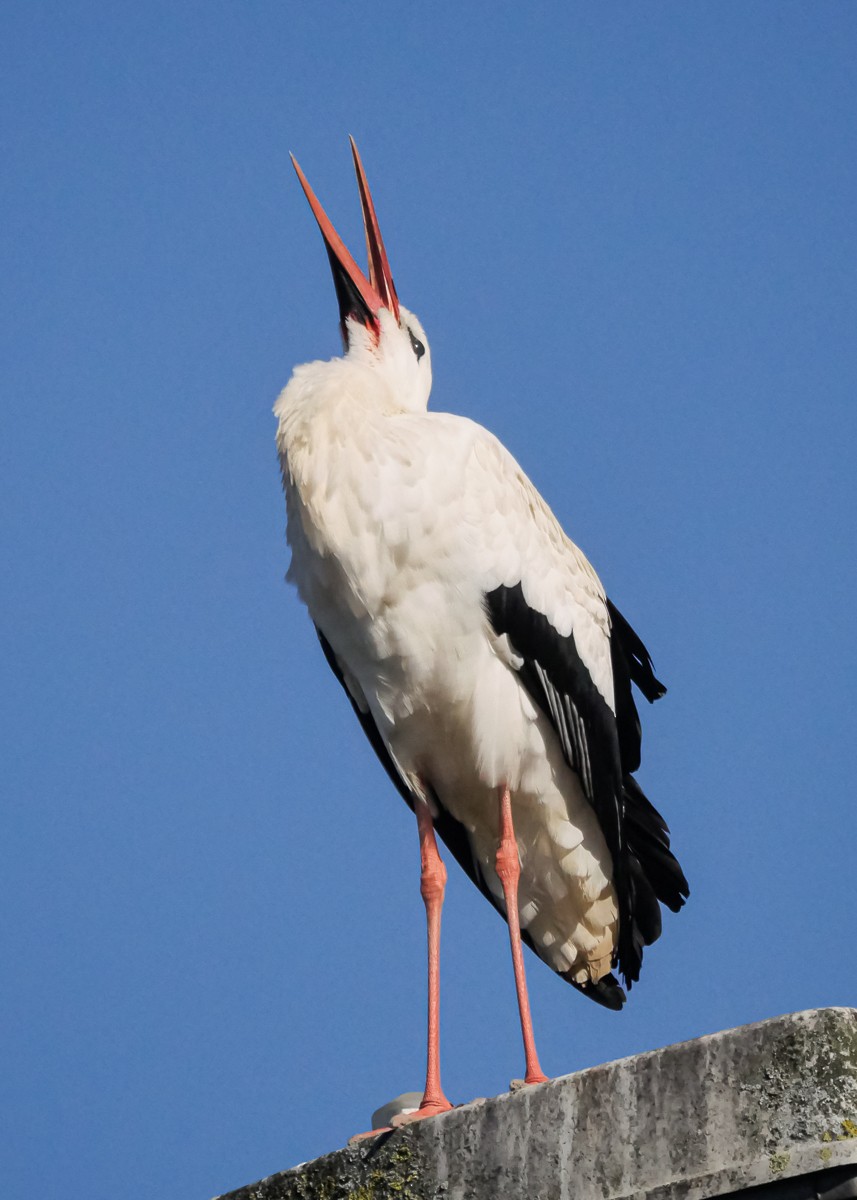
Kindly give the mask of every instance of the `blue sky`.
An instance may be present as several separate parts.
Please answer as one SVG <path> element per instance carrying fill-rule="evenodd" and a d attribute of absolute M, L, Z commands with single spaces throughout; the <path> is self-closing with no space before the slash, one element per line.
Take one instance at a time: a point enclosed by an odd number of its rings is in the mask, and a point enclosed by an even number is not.
<path fill-rule="evenodd" d="M 283 576 L 288 562 L 270 408 L 295 363 L 338 353 L 337 309 L 322 245 L 287 158 L 293 149 L 343 236 L 363 253 L 347 134 L 358 138 L 402 299 L 424 321 L 433 349 L 435 408 L 463 413 L 491 427 L 521 460 L 650 648 L 670 695 L 645 715 L 643 785 L 668 818 L 693 890 L 690 905 L 666 926 L 622 1015 L 591 1006 L 527 956 L 541 1063 L 553 1075 L 790 1010 L 857 1001 L 853 930 L 855 642 L 855 71 L 857 8 L 846 2 L 393 5 L 11 2 L 0 41 L 2 290 L 3 738 L 0 1135 L 5 1193 L 59 1197 L 205 1198 L 341 1145 L 381 1103 L 423 1081 L 424 933 L 414 822 L 374 760 Z M 465 878 L 451 871 L 444 918 L 443 1069 L 447 1092 L 458 1101 L 503 1090 L 522 1065 L 505 928 Z"/>

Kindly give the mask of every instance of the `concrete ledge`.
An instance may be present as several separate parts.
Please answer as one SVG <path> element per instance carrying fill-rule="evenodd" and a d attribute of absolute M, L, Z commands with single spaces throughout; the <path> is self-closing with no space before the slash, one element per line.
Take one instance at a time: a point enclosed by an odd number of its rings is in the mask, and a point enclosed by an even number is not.
<path fill-rule="evenodd" d="M 270 1177 L 225 1196 L 220 1200 L 502 1200 L 619 1200 L 652 1196 L 660 1200 L 696 1200 L 822 1172 L 802 1194 L 824 1194 L 824 1178 L 841 1196 L 857 1194 L 848 1181 L 851 1165 L 857 1180 L 857 1009 L 829 1008 L 780 1017 L 607 1064 L 521 1091 L 474 1103 Z"/>

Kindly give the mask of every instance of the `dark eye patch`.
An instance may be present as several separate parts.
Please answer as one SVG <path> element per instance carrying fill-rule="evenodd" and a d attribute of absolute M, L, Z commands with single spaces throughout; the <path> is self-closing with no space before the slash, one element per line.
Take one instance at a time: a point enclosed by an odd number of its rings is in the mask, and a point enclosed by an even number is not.
<path fill-rule="evenodd" d="M 408 327 L 408 333 L 413 351 L 418 361 L 422 358 L 425 353 L 425 346 Z"/>

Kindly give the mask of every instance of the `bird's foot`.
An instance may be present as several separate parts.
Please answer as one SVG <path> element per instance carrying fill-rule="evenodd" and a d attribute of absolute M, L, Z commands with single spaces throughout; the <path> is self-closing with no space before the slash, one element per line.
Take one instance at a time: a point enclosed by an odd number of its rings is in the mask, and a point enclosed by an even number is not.
<path fill-rule="evenodd" d="M 373 1115 L 374 1126 L 371 1130 L 353 1135 L 348 1141 L 349 1145 L 390 1133 L 397 1127 L 448 1111 L 453 1107 L 446 1098 L 439 1086 L 435 1085 L 426 1099 L 425 1093 L 405 1093 L 378 1109 Z"/>
<path fill-rule="evenodd" d="M 362 1141 L 380 1136 L 382 1134 L 389 1133 L 393 1131 L 391 1126 L 387 1126 L 367 1131 L 353 1135 L 348 1139 L 348 1145 L 356 1144 Z"/>
<path fill-rule="evenodd" d="M 427 1118 L 432 1117 L 451 1110 L 453 1106 L 444 1096 L 439 1099 L 424 1101 L 416 1111 L 398 1114 L 391 1119 L 391 1125 L 396 1128 Z"/>

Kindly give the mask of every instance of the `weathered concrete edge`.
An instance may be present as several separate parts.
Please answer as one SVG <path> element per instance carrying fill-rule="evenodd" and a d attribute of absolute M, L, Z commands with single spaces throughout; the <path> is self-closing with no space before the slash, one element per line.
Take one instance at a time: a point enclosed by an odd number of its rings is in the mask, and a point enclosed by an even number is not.
<path fill-rule="evenodd" d="M 383 1175 L 387 1186 L 378 1191 L 379 1200 L 394 1193 L 404 1200 L 419 1200 L 439 1194 L 446 1195 L 446 1187 L 438 1194 L 436 1182 L 431 1181 L 428 1190 L 420 1186 L 415 1176 L 417 1158 L 400 1152 L 408 1147 L 409 1131 L 398 1131 L 390 1140 L 397 1143 L 399 1154 L 392 1157 L 396 1165 L 391 1173 L 387 1163 L 372 1165 L 371 1152 L 368 1143 L 361 1148 L 343 1148 L 321 1158 L 278 1172 L 218 1197 L 213 1200 L 274 1200 L 306 1196 L 308 1200 L 327 1200 L 300 1186 L 308 1168 L 331 1166 L 331 1173 L 343 1180 L 346 1173 L 354 1175 L 354 1189 L 341 1195 L 372 1196 L 368 1188 Z M 654 1188 L 628 1192 L 618 1200 L 706 1200 L 752 1187 L 840 1166 L 857 1165 L 857 1142 L 850 1141 L 829 1146 L 829 1156 L 822 1160 L 816 1147 L 803 1147 L 795 1151 L 781 1152 L 780 1162 L 787 1158 L 782 1166 L 772 1166 L 770 1159 L 744 1168 L 725 1169 L 677 1181 Z M 358 1178 L 357 1162 L 368 1172 L 368 1186 Z M 345 1154 L 352 1158 L 351 1168 L 343 1171 Z"/>
<path fill-rule="evenodd" d="M 825 1009 L 775 1018 L 579 1072 L 530 1090 L 464 1106 L 445 1116 L 404 1129 L 377 1143 L 347 1148 L 233 1192 L 221 1200 L 287 1200 L 291 1197 L 340 1196 L 462 1197 L 489 1195 L 501 1180 L 507 1197 L 543 1194 L 617 1200 L 695 1200 L 857 1161 L 857 1011 L 846 1009 Z"/>
<path fill-rule="evenodd" d="M 822 1160 L 816 1147 L 805 1147 L 780 1152 L 754 1164 L 724 1169 L 677 1181 L 647 1190 L 630 1192 L 617 1200 L 689 1200 L 708 1200 L 713 1197 L 725 1196 L 744 1189 L 810 1174 L 840 1166 L 857 1165 L 857 1142 L 847 1141 L 830 1147 L 830 1155 Z"/>

